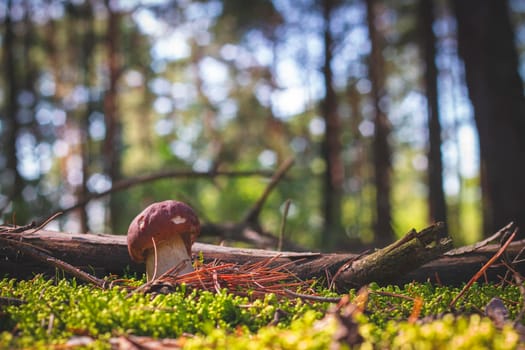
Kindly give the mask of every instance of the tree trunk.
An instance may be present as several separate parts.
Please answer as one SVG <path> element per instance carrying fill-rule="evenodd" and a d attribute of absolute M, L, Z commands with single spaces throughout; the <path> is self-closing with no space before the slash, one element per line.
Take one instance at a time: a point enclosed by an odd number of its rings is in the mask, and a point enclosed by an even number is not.
<path fill-rule="evenodd" d="M 10 0 L 7 3 L 4 22 L 3 53 L 3 59 L 5 95 L 5 127 L 2 128 L 3 134 L 3 153 L 6 158 L 6 163 L 5 168 L 2 172 L 3 178 L 1 186 L 7 189 L 6 193 L 12 201 L 18 200 L 23 188 L 23 180 L 18 169 L 18 163 L 16 146 L 16 142 L 20 126 L 17 118 L 18 108 L 18 104 L 17 100 L 20 88 L 18 82 L 22 80 L 17 75 L 16 60 L 17 62 L 15 43 L 15 34 L 13 30 L 13 24 L 10 13 L 11 13 L 12 1 Z M 0 213 L 4 208 L 0 208 Z"/>
<path fill-rule="evenodd" d="M 113 184 L 120 180 L 121 174 L 122 128 L 118 110 L 118 93 L 117 89 L 118 83 L 121 73 L 121 63 L 118 45 L 120 38 L 120 30 L 121 14 L 111 7 L 111 0 L 106 0 L 105 3 L 108 11 L 106 39 L 108 78 L 108 87 L 104 99 L 104 113 L 106 129 L 106 133 L 103 146 L 104 166 L 104 171 Z M 119 205 L 117 195 L 111 195 L 109 199 L 109 225 L 114 233 L 118 231 Z"/>
<path fill-rule="evenodd" d="M 483 181 L 486 186 L 486 196 L 483 203 L 488 207 L 485 212 L 489 214 L 484 217 L 486 233 L 505 222 L 514 221 L 521 227 L 525 227 L 525 140 L 525 99 L 523 95 L 523 83 L 518 72 L 518 59 L 507 1 L 477 0 L 455 0 L 454 4 L 458 23 L 458 46 L 459 52 L 465 63 L 466 79 L 470 99 L 473 105 L 475 118 L 479 136 L 481 162 L 484 166 L 484 176 Z M 522 229 L 521 238 L 525 235 Z"/>
<path fill-rule="evenodd" d="M 350 220 L 351 224 L 348 228 L 348 234 L 351 244 L 356 241 L 363 242 L 357 234 L 365 227 L 370 227 L 370 216 L 368 213 L 373 202 L 372 198 L 366 194 L 366 188 L 371 180 L 369 175 L 370 163 L 367 155 L 367 151 L 370 147 L 368 140 L 364 138 L 359 129 L 360 124 L 363 122 L 363 116 L 361 112 L 361 95 L 356 87 L 356 81 L 349 81 L 347 91 L 347 102 L 351 109 L 351 116 L 349 126 L 351 143 L 347 147 L 351 148 L 354 155 L 349 165 L 347 178 L 350 183 L 349 188 L 349 194 L 356 203 L 356 209 L 350 213 Z"/>
<path fill-rule="evenodd" d="M 391 151 L 389 143 L 389 138 L 391 126 L 381 102 L 385 95 L 384 82 L 384 73 L 383 68 L 385 64 L 382 54 L 383 44 L 384 40 L 376 27 L 376 21 L 380 17 L 377 12 L 380 10 L 375 0 L 366 0 L 367 12 L 367 21 L 371 46 L 371 50 L 369 66 L 369 75 L 372 86 L 372 96 L 375 109 L 374 126 L 373 152 L 374 158 L 374 179 L 376 191 L 376 209 L 375 240 L 380 244 L 393 241 L 394 235 L 391 224 L 392 220 L 391 213 Z"/>
<path fill-rule="evenodd" d="M 323 69 L 325 89 L 326 90 L 324 100 L 322 103 L 322 113 L 325 123 L 325 134 L 322 146 L 322 155 L 326 165 L 324 176 L 323 197 L 323 210 L 324 224 L 321 245 L 323 249 L 332 250 L 337 247 L 341 240 L 342 229 L 341 224 L 341 206 L 344 176 L 344 168 L 341 154 L 342 150 L 340 133 L 341 125 L 338 113 L 338 105 L 337 96 L 333 84 L 333 74 L 331 66 L 333 56 L 332 52 L 334 44 L 330 27 L 332 14 L 334 5 L 332 0 L 323 0 L 323 6 L 324 28 L 324 53 L 325 55 Z"/>
<path fill-rule="evenodd" d="M 430 222 L 436 222 L 440 221 L 445 222 L 447 218 L 445 197 L 443 189 L 443 169 L 441 147 L 441 127 L 439 115 L 437 69 L 435 61 L 436 57 L 436 38 L 433 31 L 434 15 L 434 0 L 420 0 L 419 5 L 419 11 L 421 38 L 421 48 L 424 58 L 425 71 L 424 75 L 427 103 L 428 125 L 428 182 L 429 195 L 428 197 Z"/>
<path fill-rule="evenodd" d="M 93 98 L 90 93 L 89 99 L 83 112 L 80 117 L 80 133 L 82 140 L 80 148 L 82 163 L 82 182 L 76 191 L 77 202 L 80 202 L 87 198 L 89 194 L 87 183 L 90 175 L 91 151 L 91 142 L 89 132 L 90 123 L 89 119 L 95 108 Z M 83 84 L 87 87 L 91 87 L 92 63 L 96 40 L 93 23 L 93 10 L 90 3 L 82 7 L 82 16 L 79 25 L 82 25 L 82 47 L 80 63 L 80 69 L 83 73 Z M 80 232 L 89 232 L 89 226 L 87 208 L 87 204 L 82 206 L 78 209 L 80 226 Z"/>

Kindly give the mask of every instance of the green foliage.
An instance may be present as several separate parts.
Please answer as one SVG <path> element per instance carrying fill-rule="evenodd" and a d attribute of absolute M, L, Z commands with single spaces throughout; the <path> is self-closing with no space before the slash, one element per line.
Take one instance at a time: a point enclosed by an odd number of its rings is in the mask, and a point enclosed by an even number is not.
<path fill-rule="evenodd" d="M 273 294 L 268 294 L 263 300 L 236 296 L 224 290 L 218 293 L 194 290 L 190 291 L 183 285 L 173 294 L 152 296 L 138 293 L 130 294 L 123 288 L 103 290 L 64 279 L 52 280 L 36 277 L 30 281 L 0 280 L 0 296 L 21 299 L 24 304 L 4 306 L 0 315 L 0 348 L 45 348 L 53 344 L 64 344 L 75 336 L 88 336 L 94 340 L 88 347 L 94 349 L 110 349 L 109 339 L 121 335 L 149 336 L 155 338 L 178 338 L 187 349 L 325 349 L 330 346 L 334 334 L 340 326 L 330 312 L 328 303 L 306 302 L 299 299 L 279 299 Z M 409 284 L 402 288 L 396 286 L 380 287 L 372 284 L 365 313 L 358 315 L 359 332 L 364 340 L 361 349 L 383 348 L 404 349 L 407 343 L 418 349 L 444 349 L 452 347 L 462 349 L 513 349 L 519 344 L 519 337 L 509 324 L 499 331 L 488 318 L 481 315 L 483 308 L 493 296 L 497 296 L 505 302 L 512 320 L 518 314 L 521 303 L 519 288 L 475 284 L 466 296 L 458 302 L 454 316 L 448 308 L 448 304 L 460 289 L 422 284 Z M 407 318 L 413 311 L 415 297 L 423 299 L 419 321 L 411 324 Z M 333 296 L 333 291 L 319 290 L 322 295 Z M 358 294 L 352 289 L 348 294 L 351 300 Z M 276 312 L 281 315 L 274 325 Z"/>

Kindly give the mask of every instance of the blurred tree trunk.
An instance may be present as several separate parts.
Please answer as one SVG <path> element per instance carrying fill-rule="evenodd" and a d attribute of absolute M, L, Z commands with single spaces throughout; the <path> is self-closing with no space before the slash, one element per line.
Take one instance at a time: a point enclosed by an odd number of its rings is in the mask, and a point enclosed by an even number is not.
<path fill-rule="evenodd" d="M 18 169 L 18 163 L 16 143 L 20 127 L 17 117 L 18 111 L 18 104 L 17 100 L 20 90 L 20 86 L 18 82 L 22 80 L 17 76 L 16 55 L 14 26 L 11 16 L 12 0 L 7 1 L 4 23 L 3 52 L 3 62 L 5 85 L 5 128 L 2 128 L 5 134 L 2 136 L 3 140 L 3 150 L 6 160 L 5 170 L 3 170 L 3 176 L 2 187 L 8 188 L 5 194 L 9 196 L 11 200 L 15 201 L 21 193 L 23 188 L 23 180 Z"/>
<path fill-rule="evenodd" d="M 377 29 L 377 22 L 381 20 L 379 11 L 382 11 L 378 3 L 374 0 L 366 0 L 367 12 L 367 21 L 371 46 L 371 50 L 369 66 L 369 75 L 372 86 L 372 96 L 375 109 L 374 124 L 373 155 L 374 155 L 374 178 L 376 193 L 376 209 L 375 236 L 376 243 L 384 243 L 393 241 L 394 235 L 391 224 L 392 220 L 391 213 L 391 151 L 389 143 L 389 136 L 391 127 L 385 111 L 385 106 L 382 106 L 382 100 L 385 96 L 384 85 L 385 78 L 383 69 L 385 64 L 382 54 L 384 44 L 384 40 L 381 34 Z"/>
<path fill-rule="evenodd" d="M 429 133 L 428 136 L 428 183 L 429 194 L 428 198 L 429 206 L 429 218 L 431 222 L 435 222 L 439 221 L 446 222 L 447 218 L 445 197 L 443 189 L 443 169 L 441 147 L 441 126 L 439 116 L 437 69 L 435 61 L 436 55 L 436 38 L 433 31 L 434 15 L 434 0 L 420 0 L 419 5 L 419 13 L 421 40 L 421 49 L 423 53 L 425 68 L 424 79 L 427 102 L 428 126 Z"/>
<path fill-rule="evenodd" d="M 81 7 L 82 11 L 79 25 L 82 27 L 81 32 L 82 47 L 80 61 L 80 69 L 83 73 L 83 85 L 89 89 L 91 85 L 92 63 L 96 40 L 93 25 L 93 11 L 91 3 L 87 3 Z M 90 93 L 86 108 L 81 117 L 79 133 L 80 132 L 82 140 L 80 145 L 80 149 L 82 161 L 82 184 L 76 188 L 77 201 L 83 201 L 89 194 L 87 183 L 90 173 L 90 167 L 91 159 L 90 155 L 91 151 L 91 144 L 89 134 L 89 127 L 90 125 L 89 118 L 95 109 L 92 97 Z M 88 216 L 86 206 L 86 204 L 79 209 L 79 219 L 81 232 L 89 232 Z"/>
<path fill-rule="evenodd" d="M 121 73 L 121 63 L 119 51 L 120 32 L 121 14 L 114 9 L 111 0 L 105 0 L 105 4 L 108 12 L 106 39 L 108 78 L 108 87 L 104 99 L 104 113 L 106 129 L 106 133 L 103 147 L 104 167 L 104 171 L 114 185 L 121 177 L 122 126 L 118 112 L 118 93 L 117 89 L 118 83 Z M 118 211 L 119 205 L 116 195 L 111 195 L 109 201 L 109 225 L 113 232 L 117 232 L 117 226 L 119 214 Z"/>
<path fill-rule="evenodd" d="M 458 23 L 458 46 L 459 52 L 465 63 L 466 80 L 470 98 L 474 108 L 475 118 L 479 136 L 481 165 L 484 165 L 482 181 L 486 188 L 484 202 L 488 215 L 484 217 L 485 234 L 491 232 L 512 220 L 522 228 L 521 237 L 525 232 L 525 137 L 525 99 L 523 93 L 523 83 L 518 72 L 518 56 L 515 46 L 513 30 L 510 19 L 507 1 L 477 0 L 455 0 L 454 4 Z"/>
<path fill-rule="evenodd" d="M 38 128 L 33 126 L 37 125 L 34 116 L 34 108 L 37 100 L 36 81 L 38 77 L 38 68 L 35 62 L 34 57 L 31 53 L 31 49 L 37 45 L 37 35 L 34 22 L 31 13 L 32 10 L 31 5 L 31 0 L 26 0 L 23 2 L 24 12 L 24 17 L 23 21 L 24 25 L 23 48 L 23 55 L 22 65 L 24 68 L 22 72 L 23 78 L 23 85 L 22 89 L 26 92 L 28 92 L 32 95 L 33 99 L 31 102 L 26 102 L 24 107 L 29 110 L 31 117 L 27 118 L 33 133 L 38 133 Z"/>
<path fill-rule="evenodd" d="M 363 241 L 359 236 L 359 232 L 362 232 L 364 227 L 368 226 L 367 217 L 369 217 L 369 209 L 372 199 L 365 195 L 365 189 L 370 180 L 369 173 L 369 161 L 367 158 L 367 150 L 370 146 L 366 138 L 364 138 L 359 130 L 359 126 L 363 121 L 363 117 L 361 111 L 361 95 L 356 87 L 357 81 L 349 81 L 347 87 L 347 102 L 351 109 L 350 128 L 350 138 L 351 142 L 349 147 L 352 151 L 352 161 L 348 168 L 347 179 L 349 182 L 349 195 L 357 202 L 356 210 L 351 213 L 351 226 L 347 229 L 348 234 L 352 241 Z"/>
<path fill-rule="evenodd" d="M 338 105 L 337 96 L 333 84 L 333 74 L 331 66 L 333 54 L 333 50 L 334 42 L 330 28 L 331 22 L 331 18 L 334 7 L 334 0 L 323 0 L 324 36 L 324 61 L 323 70 L 325 90 L 325 95 L 322 105 L 322 113 L 325 123 L 325 134 L 322 146 L 322 156 L 326 165 L 324 176 L 323 196 L 323 209 L 324 223 L 322 239 L 321 243 L 323 248 L 330 250 L 338 245 L 342 231 L 341 224 L 341 204 L 343 188 L 344 170 L 341 153 L 342 151 L 340 131 L 341 126 L 338 114 Z"/>

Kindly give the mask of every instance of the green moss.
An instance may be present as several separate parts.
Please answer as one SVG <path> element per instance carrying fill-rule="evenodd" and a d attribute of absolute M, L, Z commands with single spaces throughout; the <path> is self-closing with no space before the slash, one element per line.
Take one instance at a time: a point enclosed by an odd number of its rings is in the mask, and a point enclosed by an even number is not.
<path fill-rule="evenodd" d="M 363 348 L 375 346 L 381 348 L 400 349 L 513 349 L 518 346 L 519 336 L 509 325 L 502 330 L 497 330 L 489 319 L 479 315 L 463 316 L 456 317 L 451 314 L 447 314 L 442 317 L 431 322 L 412 324 L 405 321 L 399 322 L 389 321 L 384 328 L 379 329 L 372 323 L 368 323 L 362 326 L 360 330 L 365 339 Z"/>
<path fill-rule="evenodd" d="M 155 338 L 179 338 L 187 348 L 240 349 L 325 349 L 329 346 L 337 326 L 334 317 L 317 322 L 326 315 L 330 304 L 305 302 L 299 299 L 280 299 L 270 293 L 263 299 L 251 300 L 247 297 L 236 296 L 224 290 L 219 293 L 189 290 L 183 286 L 173 294 L 154 296 L 137 293 L 129 295 L 124 288 L 103 290 L 64 279 L 52 280 L 36 277 L 31 281 L 0 280 L 0 296 L 22 299 L 24 304 L 4 306 L 0 311 L 0 348 L 47 348 L 53 344 L 63 345 L 76 336 L 88 336 L 94 340 L 87 347 L 93 349 L 110 349 L 109 339 L 121 335 L 149 336 Z M 510 312 L 510 318 L 515 317 L 521 307 L 521 296 L 518 288 L 475 284 L 456 306 L 457 317 L 451 314 L 448 305 L 461 289 L 421 284 L 409 284 L 403 288 L 392 286 L 382 288 L 372 284 L 365 313 L 358 318 L 359 330 L 364 339 L 361 349 L 384 348 L 405 349 L 409 343 L 414 348 L 472 348 L 503 349 L 517 347 L 519 335 L 509 326 L 501 330 L 496 329 L 488 318 L 480 316 L 480 312 L 492 297 L 497 296 L 504 301 Z M 423 299 L 419 321 L 414 324 L 407 321 L 414 308 L 414 301 L 400 296 Z M 279 309 L 280 318 L 275 325 L 270 325 Z M 334 296 L 333 292 L 322 290 L 321 295 Z M 356 291 L 349 291 L 350 300 L 355 297 Z"/>
<path fill-rule="evenodd" d="M 254 349 L 327 349 L 330 343 L 332 335 L 335 329 L 335 323 L 323 329 L 318 329 L 314 326 L 318 316 L 314 311 L 308 311 L 299 318 L 293 321 L 290 326 L 284 329 L 280 327 L 270 326 L 261 327 L 256 334 L 241 332 L 229 333 L 221 329 L 215 329 L 206 335 L 192 338 L 185 343 L 184 349 L 237 349 L 241 350 Z"/>

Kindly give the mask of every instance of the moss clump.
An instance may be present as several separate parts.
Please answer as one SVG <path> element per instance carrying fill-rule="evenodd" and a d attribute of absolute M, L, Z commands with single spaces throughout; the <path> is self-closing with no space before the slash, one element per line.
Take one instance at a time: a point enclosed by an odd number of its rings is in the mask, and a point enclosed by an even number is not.
<path fill-rule="evenodd" d="M 319 316 L 314 312 L 308 311 L 299 318 L 293 320 L 289 326 L 284 328 L 283 327 L 267 326 L 261 328 L 255 333 L 249 333 L 236 331 L 235 333 L 227 332 L 223 329 L 215 329 L 203 336 L 199 336 L 187 339 L 184 343 L 184 349 L 229 349 L 236 350 L 259 349 L 327 349 L 331 343 L 336 324 L 331 322 L 327 327 L 319 328 L 315 326 Z"/>
<path fill-rule="evenodd" d="M 379 329 L 372 323 L 366 323 L 359 329 L 366 340 L 362 348 L 414 349 L 510 349 L 516 349 L 519 344 L 519 336 L 510 325 L 505 326 L 502 330 L 498 330 L 488 318 L 475 314 L 468 316 L 455 316 L 451 314 L 447 314 L 440 318 L 429 322 L 412 324 L 405 321 L 399 322 L 389 321 L 384 328 Z"/>

